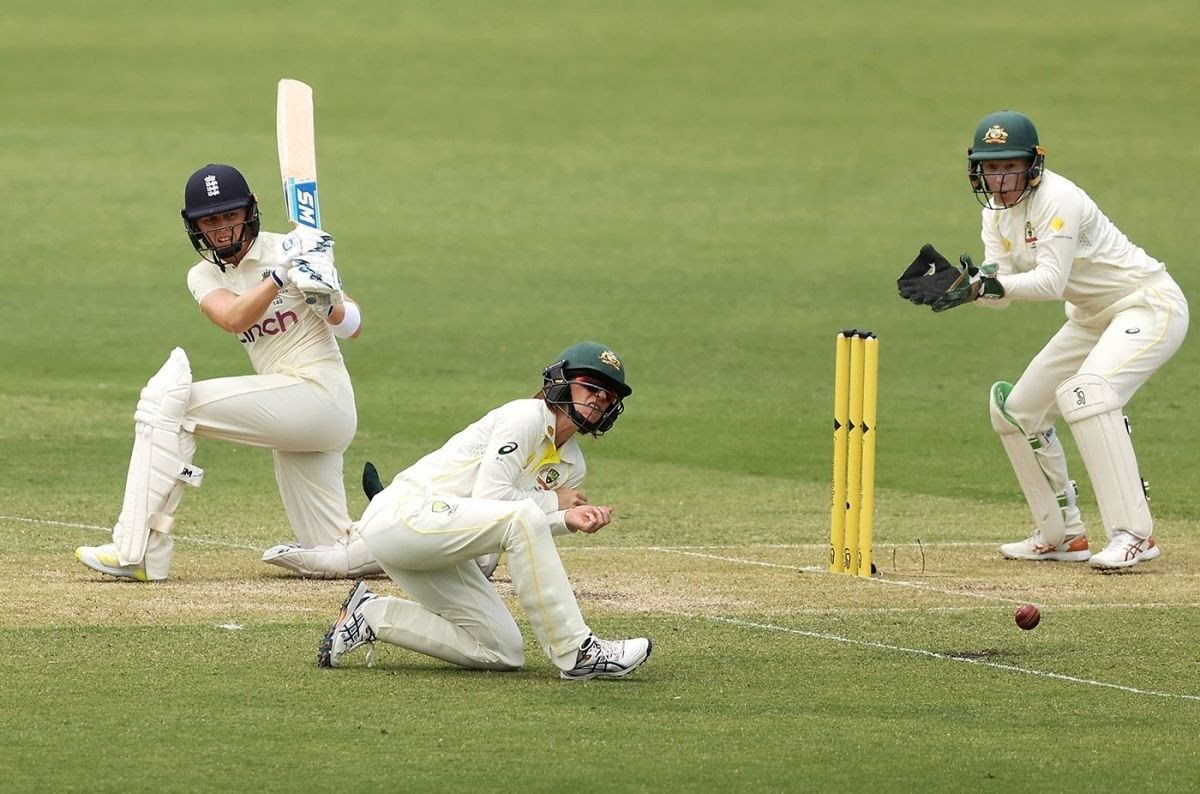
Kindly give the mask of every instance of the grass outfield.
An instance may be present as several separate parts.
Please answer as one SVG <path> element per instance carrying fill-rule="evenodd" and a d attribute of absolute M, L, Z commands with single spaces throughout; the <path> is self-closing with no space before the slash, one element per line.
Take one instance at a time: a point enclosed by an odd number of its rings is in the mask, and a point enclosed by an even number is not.
<path fill-rule="evenodd" d="M 1100 576 L 1081 566 L 1002 562 L 994 547 L 1027 531 L 1028 514 L 986 415 L 985 393 L 993 380 L 1014 378 L 1063 318 L 1054 304 L 933 315 L 896 299 L 893 280 L 923 242 L 979 253 L 977 208 L 966 184 L 963 152 L 977 119 L 1000 106 L 1023 110 L 1038 122 L 1050 167 L 1081 184 L 1128 235 L 1169 266 L 1189 296 L 1199 293 L 1186 176 L 1200 170 L 1193 134 L 1200 42 L 1193 3 L 1060 2 L 1053 10 L 967 9 L 945 3 L 530 3 L 291 4 L 283 11 L 224 1 L 203 6 L 52 2 L 7 11 L 0 163 L 9 294 L 0 398 L 0 627 L 12 648 L 0 660 L 0 790 L 255 789 L 567 790 L 1073 789 L 1181 790 L 1200 778 L 1194 728 L 1200 716 L 1200 498 L 1190 395 L 1200 390 L 1200 348 L 1189 342 L 1130 404 L 1141 470 L 1150 483 L 1163 558 L 1124 575 Z M 175 344 L 187 348 L 197 379 L 249 372 L 241 346 L 199 316 L 183 281 L 193 257 L 177 216 L 185 177 L 208 160 L 238 164 L 259 195 L 266 229 L 283 227 L 274 144 L 274 82 L 288 75 L 314 84 L 323 212 L 348 290 L 364 304 L 364 338 L 343 346 L 358 396 L 359 433 L 346 458 L 352 514 L 364 507 L 355 476 L 368 458 L 390 475 L 498 402 L 532 392 L 548 358 L 578 338 L 601 338 L 624 356 L 635 393 L 614 433 L 586 447 L 591 500 L 615 505 L 619 520 L 596 537 L 563 539 L 563 556 L 590 624 L 603 636 L 649 634 L 655 654 L 627 681 L 565 684 L 531 643 L 519 674 L 466 673 L 395 648 L 380 648 L 375 668 L 316 669 L 315 647 L 348 585 L 292 580 L 257 561 L 261 550 L 290 537 L 266 452 L 202 441 L 205 484 L 181 506 L 173 580 L 149 586 L 100 579 L 72 559 L 74 546 L 102 542 L 118 511 L 137 392 Z M 882 338 L 876 550 L 883 576 L 869 581 L 825 574 L 834 331 L 867 326 Z M 1011 611 L 1025 601 L 1042 606 L 1042 626 L 1019 632 Z M 1073 459 L 1094 544 L 1102 536 L 1083 468 Z M 497 587 L 513 602 L 502 564 Z"/>

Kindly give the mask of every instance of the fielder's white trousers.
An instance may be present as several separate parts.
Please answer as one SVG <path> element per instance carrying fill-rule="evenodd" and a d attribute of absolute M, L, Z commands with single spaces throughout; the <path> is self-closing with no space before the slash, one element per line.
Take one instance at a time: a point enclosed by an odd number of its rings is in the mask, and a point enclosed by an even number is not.
<path fill-rule="evenodd" d="M 363 615 L 380 640 L 468 668 L 512 671 L 523 664 L 523 643 L 519 629 L 498 593 L 473 560 L 484 554 L 503 551 L 518 599 L 543 650 L 560 670 L 574 667 L 579 647 L 590 632 L 583 619 L 554 542 L 549 519 L 532 500 L 508 501 L 442 496 L 423 486 L 399 479 L 372 500 L 360 521 L 360 534 L 388 575 L 403 587 L 412 600 L 390 597 L 375 598 L 363 607 Z"/>
<path fill-rule="evenodd" d="M 1104 377 L 1113 387 L 1124 407 L 1137 391 L 1181 346 L 1189 325 L 1188 304 L 1178 285 L 1165 271 L 1149 281 L 1145 287 L 1117 303 L 1109 310 L 1094 318 L 1070 319 L 1049 341 L 1028 366 L 1014 386 L 1005 404 L 1005 410 L 1028 436 L 1048 431 L 1061 415 L 1056 402 L 1056 390 L 1065 380 L 1078 374 L 1092 374 Z"/>

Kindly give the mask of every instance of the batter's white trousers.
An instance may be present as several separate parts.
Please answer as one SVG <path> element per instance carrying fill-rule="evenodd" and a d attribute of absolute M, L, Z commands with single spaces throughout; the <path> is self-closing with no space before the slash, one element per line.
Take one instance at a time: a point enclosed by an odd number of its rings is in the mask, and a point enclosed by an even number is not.
<path fill-rule="evenodd" d="M 500 596 L 475 563 L 475 557 L 502 551 L 520 604 L 542 649 L 561 671 L 575 666 L 579 647 L 591 632 L 583 619 L 554 542 L 549 519 L 532 500 L 508 501 L 441 496 L 427 487 L 399 479 L 372 500 L 360 521 L 360 534 L 388 575 L 402 586 L 412 600 L 390 597 L 375 598 L 362 607 L 363 615 L 380 640 L 468 668 L 511 671 L 523 665 L 523 642 L 519 629 Z"/>
<path fill-rule="evenodd" d="M 345 367 L 331 365 L 313 370 L 320 380 L 281 374 L 252 375 L 201 380 L 192 384 L 184 421 L 195 423 L 195 435 L 272 449 L 278 490 L 296 539 L 306 547 L 331 544 L 348 534 L 352 525 L 347 509 L 343 476 L 343 454 L 355 435 L 357 419 L 353 389 Z M 172 536 L 152 531 L 147 542 L 146 566 L 156 578 L 166 578 L 173 552 Z"/>

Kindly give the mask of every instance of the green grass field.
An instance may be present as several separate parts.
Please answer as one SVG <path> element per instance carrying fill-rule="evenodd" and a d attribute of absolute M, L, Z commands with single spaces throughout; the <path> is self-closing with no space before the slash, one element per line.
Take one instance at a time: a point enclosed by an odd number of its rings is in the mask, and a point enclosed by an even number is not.
<path fill-rule="evenodd" d="M 934 315 L 896 299 L 894 279 L 923 243 L 978 253 L 978 210 L 966 183 L 964 150 L 979 117 L 1006 106 L 1035 118 L 1052 168 L 1081 184 L 1128 235 L 1168 265 L 1188 295 L 1198 294 L 1190 179 L 1200 168 L 1194 137 L 1200 21 L 1192 1 L 968 7 L 941 2 L 383 3 L 145 4 L 75 0 L 10 8 L 0 63 L 6 110 L 0 122 L 0 223 L 7 238 L 4 377 L 0 384 L 0 629 L 0 790 L 747 790 L 1188 790 L 1200 776 L 1195 727 L 1200 719 L 1200 470 L 1190 444 L 1200 431 L 1189 397 L 1200 390 L 1200 349 L 1189 342 L 1129 406 L 1165 556 L 1126 575 L 1100 576 L 1081 566 L 1005 563 L 995 547 L 1028 531 L 1028 514 L 985 410 L 990 383 L 1015 377 L 1063 319 L 1057 304 Z M 151 586 L 100 579 L 72 559 L 74 546 L 102 542 L 119 509 L 137 393 L 175 344 L 188 350 L 197 379 L 249 372 L 242 346 L 199 315 L 183 280 L 194 258 L 178 217 L 185 177 L 210 160 L 241 166 L 259 196 L 267 229 L 284 227 L 274 148 L 274 88 L 284 75 L 314 84 L 323 213 L 348 290 L 364 304 L 364 336 L 343 347 L 358 393 L 359 433 L 345 460 L 353 515 L 364 507 L 356 472 L 370 459 L 388 476 L 497 403 L 532 392 L 549 358 L 578 338 L 600 338 L 623 354 L 635 393 L 614 433 L 586 446 L 591 500 L 615 505 L 619 520 L 599 535 L 559 544 L 587 618 L 598 634 L 652 636 L 654 657 L 624 682 L 561 683 L 531 640 L 523 672 L 467 673 L 395 648 L 380 648 L 375 668 L 317 669 L 315 647 L 348 585 L 294 580 L 257 561 L 263 548 L 291 538 L 265 451 L 203 441 L 196 461 L 208 474 L 179 510 L 173 580 Z M 882 337 L 876 553 L 882 576 L 868 581 L 826 574 L 833 333 L 866 326 Z M 1011 611 L 1025 601 L 1042 605 L 1042 626 L 1019 632 Z M 1102 541 L 1094 498 L 1075 459 L 1094 546 Z M 516 607 L 503 565 L 496 584 Z"/>

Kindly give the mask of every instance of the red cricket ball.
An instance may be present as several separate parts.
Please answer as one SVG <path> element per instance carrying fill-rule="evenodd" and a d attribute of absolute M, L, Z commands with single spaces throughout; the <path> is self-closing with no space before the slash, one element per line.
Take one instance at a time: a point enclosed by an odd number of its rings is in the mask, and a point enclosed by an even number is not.
<path fill-rule="evenodd" d="M 1023 604 L 1016 609 L 1015 616 L 1015 621 L 1019 628 L 1023 630 L 1032 630 L 1040 623 L 1040 612 L 1036 606 L 1032 604 Z"/>

